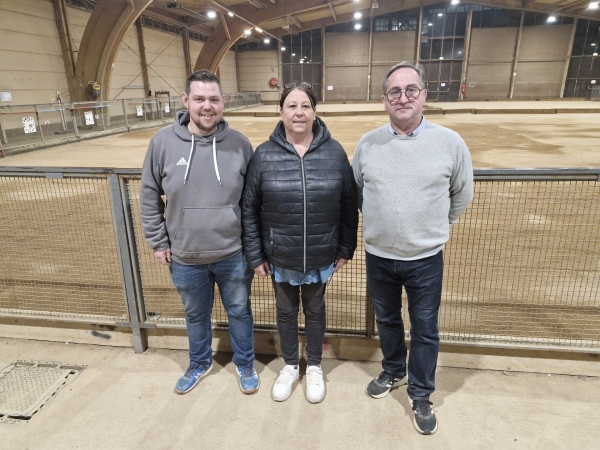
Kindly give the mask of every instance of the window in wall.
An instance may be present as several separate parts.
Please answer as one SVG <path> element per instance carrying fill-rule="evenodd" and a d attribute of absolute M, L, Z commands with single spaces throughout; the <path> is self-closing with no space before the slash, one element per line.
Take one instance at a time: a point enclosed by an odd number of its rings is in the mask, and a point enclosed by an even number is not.
<path fill-rule="evenodd" d="M 491 28 L 512 27 L 520 25 L 520 11 L 489 7 L 478 5 L 474 5 L 473 7 L 472 28 Z"/>
<path fill-rule="evenodd" d="M 564 97 L 574 97 L 581 98 L 589 96 L 591 87 L 600 85 L 600 57 L 597 55 L 600 44 L 600 21 L 578 19 L 573 46 L 567 76 L 567 80 L 565 86 Z M 597 83 L 592 83 L 593 79 Z"/>
<path fill-rule="evenodd" d="M 544 13 L 538 12 L 526 11 L 525 13 L 523 25 L 526 26 L 542 26 L 561 25 L 572 24 L 574 20 L 573 17 L 570 17 L 558 15 L 552 15 L 555 20 L 549 22 L 548 20 L 551 14 Z"/>
<path fill-rule="evenodd" d="M 270 38 L 268 43 L 265 43 L 264 40 L 256 42 L 249 42 L 241 44 L 235 45 L 238 52 L 252 51 L 269 50 L 277 50 L 278 46 L 278 42 L 276 39 Z"/>
<path fill-rule="evenodd" d="M 412 9 L 394 12 L 379 16 L 374 17 L 374 31 L 390 31 L 413 30 L 417 29 L 419 14 L 419 8 L 412 8 Z"/>
<path fill-rule="evenodd" d="M 312 84 L 314 90 L 319 100 L 321 100 L 322 80 L 322 63 L 323 59 L 322 50 L 322 43 L 321 28 L 304 31 L 295 35 L 286 35 L 282 37 L 282 46 L 286 49 L 281 51 L 282 59 L 282 81 L 284 85 L 293 82 L 303 81 Z"/>
<path fill-rule="evenodd" d="M 332 25 L 326 27 L 325 30 L 326 33 L 334 33 L 357 32 L 370 32 L 370 18 L 366 17 L 358 20 L 354 20 L 349 22 Z"/>

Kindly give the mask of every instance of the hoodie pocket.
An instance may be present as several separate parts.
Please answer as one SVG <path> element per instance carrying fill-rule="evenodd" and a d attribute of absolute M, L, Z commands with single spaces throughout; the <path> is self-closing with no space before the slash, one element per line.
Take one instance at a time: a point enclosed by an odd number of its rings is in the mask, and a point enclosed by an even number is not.
<path fill-rule="evenodd" d="M 171 245 L 176 249 L 176 254 L 189 256 L 205 252 L 221 252 L 241 244 L 241 222 L 231 206 L 203 208 L 184 208 Z"/>

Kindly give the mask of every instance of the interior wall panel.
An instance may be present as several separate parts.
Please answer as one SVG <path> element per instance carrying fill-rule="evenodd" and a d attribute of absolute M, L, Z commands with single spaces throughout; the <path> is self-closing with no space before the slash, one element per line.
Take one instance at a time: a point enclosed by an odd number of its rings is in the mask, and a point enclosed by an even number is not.
<path fill-rule="evenodd" d="M 278 77 L 278 59 L 276 50 L 270 50 L 266 51 L 238 52 L 239 76 L 240 87 L 242 92 L 261 92 L 263 101 L 277 101 L 279 98 L 279 91 L 275 88 L 270 87 L 268 83 L 270 79 Z"/>
<path fill-rule="evenodd" d="M 363 100 L 367 100 L 368 72 L 369 33 L 325 33 L 324 67 L 325 75 L 325 101 Z"/>
<path fill-rule="evenodd" d="M 382 81 L 388 70 L 397 63 L 404 61 L 414 62 L 415 58 L 415 44 L 417 36 L 417 31 L 390 31 L 388 32 L 373 32 L 372 65 L 370 83 L 370 99 L 375 100 L 380 99 L 382 92 Z"/>
<path fill-rule="evenodd" d="M 52 3 L 33 0 L 2 0 L 0 4 L 0 90 L 11 92 L 12 102 L 0 103 L 0 106 L 24 104 L 38 104 L 56 101 L 57 91 L 61 92 L 64 100 L 69 101 L 68 87 L 59 37 L 55 19 L 54 7 Z M 13 120 L 9 117 L 5 117 L 5 126 L 11 129 Z M 14 126 L 20 126 L 20 121 Z"/>

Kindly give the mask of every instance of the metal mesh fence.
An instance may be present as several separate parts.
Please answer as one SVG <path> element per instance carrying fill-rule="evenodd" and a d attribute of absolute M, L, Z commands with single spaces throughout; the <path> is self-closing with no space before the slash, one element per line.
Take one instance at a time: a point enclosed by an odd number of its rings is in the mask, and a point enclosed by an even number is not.
<path fill-rule="evenodd" d="M 0 173 L 0 234 L 2 238 L 0 246 L 0 313 L 73 319 L 123 320 L 127 318 L 109 194 L 106 178 L 77 178 L 49 179 L 37 176 L 4 176 Z"/>
<path fill-rule="evenodd" d="M 600 349 L 600 193 L 599 170 L 592 171 L 585 177 L 569 175 L 563 168 L 536 178 L 531 172 L 515 170 L 505 177 L 477 175 L 475 201 L 451 229 L 451 238 L 445 249 L 445 276 L 439 329 L 444 341 L 502 345 L 558 346 L 562 348 Z M 0 244 L 0 315 L 51 316 L 72 320 L 98 317 L 117 322 L 128 319 L 112 215 L 110 191 L 106 175 L 83 174 L 57 179 L 37 175 L 17 173 L 18 169 L 0 168 L 0 231 L 4 237 Z M 134 277 L 139 280 L 141 321 L 158 326 L 184 327 L 183 307 L 167 268 L 159 265 L 144 240 L 139 221 L 139 171 L 114 171 L 124 178 L 132 220 L 129 248 L 120 249 L 120 254 L 135 255 Z M 327 289 L 327 332 L 368 337 L 376 333 L 372 308 L 368 301 L 361 230 L 354 259 L 335 276 Z M 275 329 L 275 302 L 270 280 L 255 278 L 252 299 L 256 329 Z M 212 318 L 217 326 L 226 326 L 227 319 L 217 292 Z M 408 331 L 410 324 L 405 301 L 403 312 Z"/>

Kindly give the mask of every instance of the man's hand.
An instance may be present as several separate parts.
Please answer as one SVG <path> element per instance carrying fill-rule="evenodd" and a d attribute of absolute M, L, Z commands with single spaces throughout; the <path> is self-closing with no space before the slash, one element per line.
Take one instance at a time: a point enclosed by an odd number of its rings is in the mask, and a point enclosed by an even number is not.
<path fill-rule="evenodd" d="M 168 266 L 172 265 L 171 264 L 171 253 L 170 248 L 168 248 L 164 250 L 154 250 L 154 257 L 158 260 L 160 264 Z"/>
<path fill-rule="evenodd" d="M 270 266 L 268 262 L 263 262 L 262 264 L 257 267 L 253 269 L 255 274 L 261 277 L 267 277 L 271 275 Z"/>
<path fill-rule="evenodd" d="M 338 256 L 335 261 L 334 273 L 336 273 L 349 261 L 346 259 L 342 258 Z"/>

